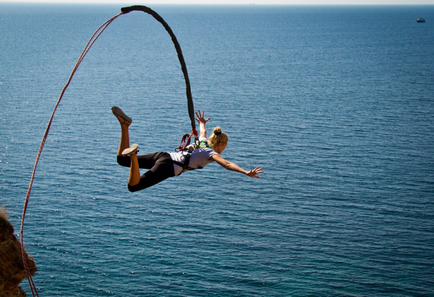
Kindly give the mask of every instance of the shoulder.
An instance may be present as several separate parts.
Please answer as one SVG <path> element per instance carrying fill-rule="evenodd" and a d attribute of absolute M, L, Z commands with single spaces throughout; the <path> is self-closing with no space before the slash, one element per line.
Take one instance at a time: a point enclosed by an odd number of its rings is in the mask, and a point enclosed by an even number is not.
<path fill-rule="evenodd" d="M 222 157 L 221 156 L 221 155 L 214 151 L 214 155 L 213 153 L 210 157 L 210 160 L 215 161 L 224 161 L 226 160 Z"/>
<path fill-rule="evenodd" d="M 226 167 L 230 162 L 226 160 L 222 157 L 221 156 L 220 154 L 216 153 L 210 157 L 210 160 L 215 162 L 220 165 L 224 167 Z"/>
<path fill-rule="evenodd" d="M 208 159 L 210 159 L 214 156 L 220 155 L 216 152 L 210 147 L 206 147 L 204 148 L 200 148 L 201 151 L 208 156 Z"/>

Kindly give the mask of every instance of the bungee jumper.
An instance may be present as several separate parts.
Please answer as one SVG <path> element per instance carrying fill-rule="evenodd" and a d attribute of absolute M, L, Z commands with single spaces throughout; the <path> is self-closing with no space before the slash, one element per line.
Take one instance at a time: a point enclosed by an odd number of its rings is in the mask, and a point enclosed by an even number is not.
<path fill-rule="evenodd" d="M 132 192 L 138 191 L 152 186 L 170 177 L 177 176 L 184 172 L 197 169 L 201 169 L 211 162 L 215 162 L 228 170 L 238 172 L 251 177 L 259 178 L 259 174 L 264 172 L 262 168 L 257 167 L 251 170 L 246 170 L 232 162 L 225 160 L 221 155 L 228 143 L 228 135 L 221 131 L 221 127 L 215 127 L 212 134 L 208 140 L 205 124 L 211 119 L 209 118 L 205 119 L 204 112 L 198 111 L 195 118 L 200 125 L 200 134 L 199 141 L 179 151 L 170 153 L 166 152 L 158 152 L 142 155 L 137 155 L 139 146 L 140 145 L 134 144 L 130 146 L 129 131 L 129 127 L 133 120 L 123 112 L 120 108 L 115 106 L 111 110 L 117 118 L 121 126 L 121 134 L 119 146 L 117 154 L 117 161 L 120 166 L 130 167 L 130 172 L 128 182 L 128 189 Z M 140 169 L 149 169 L 142 176 L 140 173 Z"/>

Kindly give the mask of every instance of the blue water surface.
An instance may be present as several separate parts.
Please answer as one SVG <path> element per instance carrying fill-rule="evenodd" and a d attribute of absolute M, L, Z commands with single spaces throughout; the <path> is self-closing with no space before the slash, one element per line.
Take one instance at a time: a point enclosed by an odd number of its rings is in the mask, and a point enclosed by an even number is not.
<path fill-rule="evenodd" d="M 128 170 L 115 163 L 120 132 L 119 125 L 109 108 L 118 105 L 135 120 L 130 130 L 131 143 L 140 143 L 140 152 L 173 151 L 184 133 L 190 132 L 184 81 L 174 46 L 165 29 L 150 16 L 136 11 L 116 19 L 100 37 L 79 68 L 58 109 L 37 170 L 25 222 L 24 239 L 27 252 L 34 257 L 38 270 L 34 279 L 41 296 L 434 296 L 434 6 L 259 6 L 152 6 L 171 26 L 180 43 L 189 72 L 195 106 L 211 118 L 208 130 L 219 124 L 229 135 L 229 144 L 222 156 L 246 169 L 262 166 L 265 172 L 260 179 L 252 179 L 211 164 L 202 170 L 183 174 L 141 192 L 131 193 L 127 190 Z M 0 204 L 7 206 L 18 236 L 25 196 L 41 139 L 58 96 L 88 39 L 99 26 L 121 10 L 118 6 L 0 4 L 0 102 L 1 106 Z M 415 22 L 422 15 L 427 23 Z M 30 294 L 27 283 L 21 285 Z"/>

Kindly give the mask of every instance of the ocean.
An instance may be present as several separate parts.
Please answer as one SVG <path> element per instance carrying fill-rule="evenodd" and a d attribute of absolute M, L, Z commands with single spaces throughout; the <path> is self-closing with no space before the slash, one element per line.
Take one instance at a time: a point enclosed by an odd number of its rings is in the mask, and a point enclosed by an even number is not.
<path fill-rule="evenodd" d="M 58 108 L 37 170 L 24 225 L 25 250 L 35 259 L 38 270 L 33 279 L 41 296 L 434 296 L 434 6 L 156 6 L 151 6 L 169 24 L 180 43 L 189 73 L 195 109 L 206 111 L 208 132 L 218 125 L 229 135 L 229 143 L 222 156 L 246 169 L 264 167 L 260 180 L 225 170 L 217 164 L 167 180 L 151 188 L 134 193 L 127 190 L 128 170 L 115 162 L 121 128 L 109 108 L 119 106 L 134 120 L 130 130 L 131 143 L 139 143 L 141 153 L 176 150 L 183 134 L 190 132 L 184 81 L 173 43 L 164 28 L 149 15 L 135 11 L 117 18 L 99 38 L 78 69 Z M 121 11 L 118 5 L 4 4 L 0 4 L 0 124 L 0 205 L 7 205 L 17 238 L 26 193 L 37 152 L 54 105 L 88 39 L 101 24 Z M 425 17 L 426 23 L 416 23 L 417 17 Z M 26 280 L 21 287 L 31 294 Z"/>

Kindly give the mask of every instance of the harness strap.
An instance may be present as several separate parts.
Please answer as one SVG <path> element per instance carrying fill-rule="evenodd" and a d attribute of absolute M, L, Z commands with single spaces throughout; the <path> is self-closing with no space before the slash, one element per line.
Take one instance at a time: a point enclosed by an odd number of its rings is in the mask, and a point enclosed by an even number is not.
<path fill-rule="evenodd" d="M 189 166 L 191 155 L 193 153 L 194 149 L 203 148 L 207 148 L 205 147 L 211 148 L 213 147 L 206 142 L 202 141 L 201 142 L 197 142 L 194 147 L 186 148 L 183 150 L 181 151 L 189 151 L 185 154 L 184 163 L 172 160 L 173 164 L 175 164 L 183 168 L 183 171 L 180 173 L 186 172 L 184 171 L 189 171 L 199 169 L 203 169 L 201 168 L 193 168 Z M 186 136 L 185 134 L 184 137 Z"/>
<path fill-rule="evenodd" d="M 190 135 L 186 134 L 183 136 L 180 144 L 177 150 L 180 151 L 186 150 L 187 146 L 189 146 L 191 141 L 191 138 L 194 134 L 197 142 L 197 132 L 194 128 Z"/>
<path fill-rule="evenodd" d="M 187 165 L 181 162 L 176 161 L 172 160 L 173 164 L 177 165 L 183 168 L 183 172 L 182 170 L 181 173 L 188 171 L 196 170 L 197 169 L 196 168 L 194 168 L 190 167 Z M 201 168 L 197 168 L 198 169 L 202 169 Z"/>

